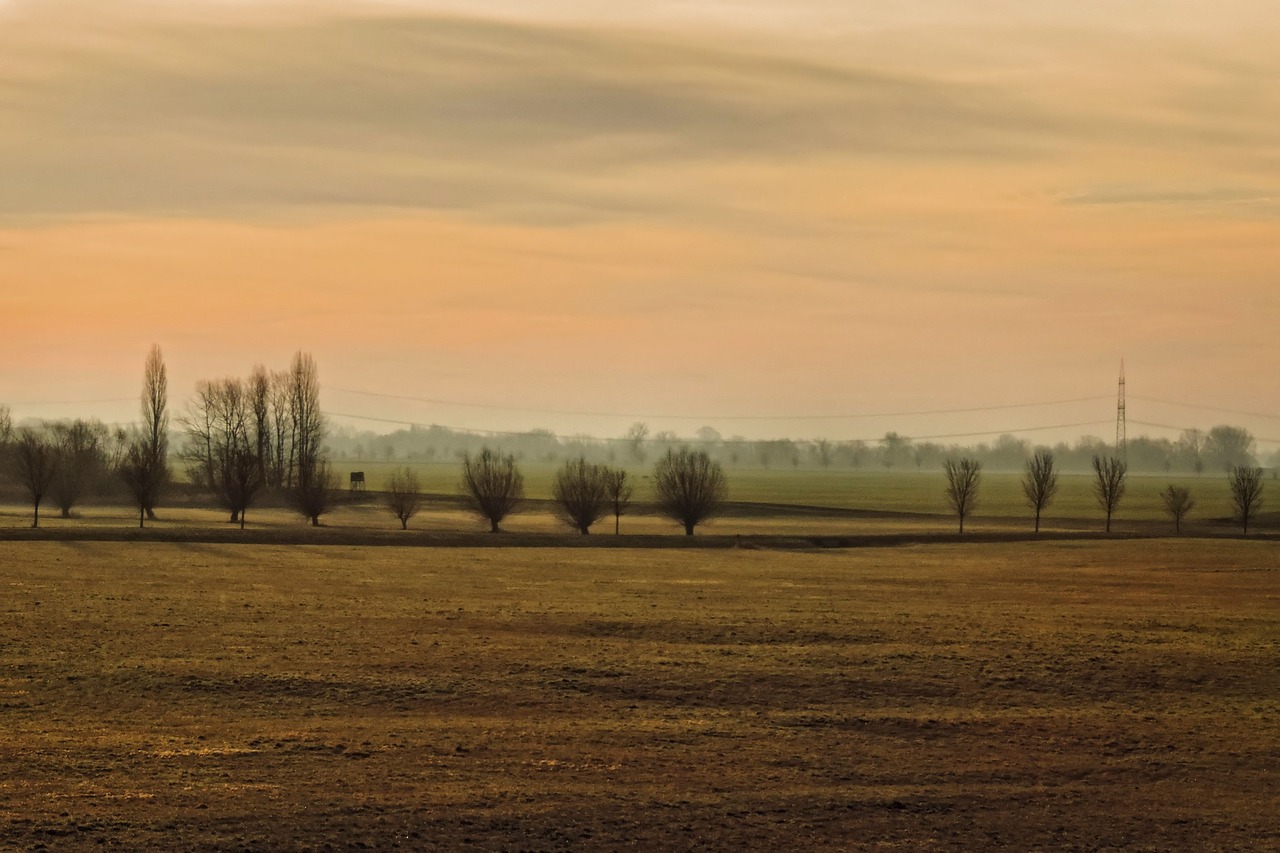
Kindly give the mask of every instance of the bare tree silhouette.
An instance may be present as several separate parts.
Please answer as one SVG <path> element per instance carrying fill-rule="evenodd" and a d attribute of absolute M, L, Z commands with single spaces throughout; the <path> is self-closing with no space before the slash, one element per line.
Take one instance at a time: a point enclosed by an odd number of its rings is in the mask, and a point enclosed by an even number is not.
<path fill-rule="evenodd" d="M 332 510 L 339 501 L 341 496 L 339 480 L 327 460 L 320 458 L 309 467 L 309 472 L 305 477 L 301 477 L 297 485 L 287 493 L 288 502 L 300 515 L 309 520 L 313 527 L 320 527 L 320 517 Z"/>
<path fill-rule="evenodd" d="M 552 485 L 552 492 L 556 515 L 565 523 L 584 535 L 589 534 L 591 526 L 607 513 L 608 505 L 608 471 L 604 466 L 587 462 L 583 455 L 568 461 L 558 470 Z"/>
<path fill-rule="evenodd" d="M 492 532 L 499 532 L 501 522 L 518 507 L 523 498 L 523 477 L 516 465 L 514 456 L 509 454 L 504 456 L 487 447 L 483 447 L 477 455 L 464 454 L 462 480 L 460 485 L 463 495 L 468 499 L 475 514 L 490 523 Z"/>
<path fill-rule="evenodd" d="M 245 383 L 237 379 L 229 378 L 213 382 L 203 381 L 198 384 L 183 421 L 188 436 L 182 453 L 191 480 L 209 490 L 230 513 L 230 521 L 244 527 L 244 514 L 265 484 L 263 460 L 256 454 L 257 443 L 252 433 L 251 394 Z"/>
<path fill-rule="evenodd" d="M 686 535 L 693 535 L 696 526 L 719 512 L 727 494 L 727 483 L 720 464 L 710 459 L 706 452 L 683 447 L 678 450 L 670 449 L 655 467 L 654 480 L 658 507 L 661 512 L 684 526 Z"/>
<path fill-rule="evenodd" d="M 155 519 L 155 509 L 171 479 L 171 471 L 168 459 L 169 426 L 167 372 L 159 345 L 153 345 L 144 364 L 144 374 L 141 404 L 142 412 L 142 426 L 141 439 L 146 453 L 147 469 L 143 474 L 146 482 L 146 487 L 142 494 L 146 502 L 143 508 L 148 519 Z M 134 492 L 135 499 L 140 493 Z"/>
<path fill-rule="evenodd" d="M 57 472 L 52 485 L 52 496 L 62 518 L 70 518 L 72 509 L 90 492 L 96 488 L 108 466 L 106 451 L 109 432 L 101 422 L 78 420 L 53 424 L 50 428 L 51 438 L 57 457 Z"/>
<path fill-rule="evenodd" d="M 621 468 L 607 470 L 607 493 L 615 519 L 615 535 L 620 535 L 620 518 L 630 506 L 634 489 L 633 483 L 627 471 Z"/>
<path fill-rule="evenodd" d="M 1175 522 L 1175 533 L 1180 534 L 1181 530 L 1181 524 L 1184 519 L 1196 505 L 1196 501 L 1186 487 L 1170 484 L 1160 494 L 1161 500 L 1165 510 Z"/>
<path fill-rule="evenodd" d="M 33 504 L 33 528 L 38 528 L 40 506 L 56 478 L 58 457 L 56 447 L 46 436 L 27 426 L 19 429 L 11 447 L 13 476 L 26 491 Z"/>
<path fill-rule="evenodd" d="M 385 498 L 387 506 L 402 524 L 402 530 L 407 530 L 408 521 L 419 512 L 422 503 L 421 484 L 416 472 L 406 466 L 393 472 L 389 480 Z"/>
<path fill-rule="evenodd" d="M 1230 469 L 1228 476 L 1229 486 L 1236 519 L 1242 523 L 1244 535 L 1248 534 L 1250 520 L 1257 514 L 1262 505 L 1263 479 L 1263 471 L 1260 467 L 1235 466 Z"/>
<path fill-rule="evenodd" d="M 946 489 L 946 496 L 959 521 L 959 532 L 963 534 L 965 521 L 976 506 L 978 489 L 980 481 L 981 463 L 971 457 L 965 457 L 958 460 L 948 460 L 943 464 L 947 480 Z"/>
<path fill-rule="evenodd" d="M 1095 454 L 1091 461 L 1096 476 L 1093 485 L 1095 497 L 1100 508 L 1104 511 L 1106 518 L 1106 532 L 1111 532 L 1112 517 L 1118 507 L 1126 489 L 1127 464 L 1122 460 L 1111 456 L 1104 458 Z"/>
<path fill-rule="evenodd" d="M 1042 513 L 1052 502 L 1057 493 L 1058 483 L 1058 476 L 1053 455 L 1048 450 L 1037 453 L 1026 462 L 1022 486 L 1028 506 L 1034 510 L 1034 530 L 1039 533 Z"/>

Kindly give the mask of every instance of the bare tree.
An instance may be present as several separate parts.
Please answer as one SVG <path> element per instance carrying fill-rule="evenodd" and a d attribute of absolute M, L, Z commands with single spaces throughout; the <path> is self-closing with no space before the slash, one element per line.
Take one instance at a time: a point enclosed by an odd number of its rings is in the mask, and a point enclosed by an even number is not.
<path fill-rule="evenodd" d="M 152 345 L 145 364 L 141 405 L 142 427 L 131 435 L 122 430 L 117 434 L 112 466 L 116 471 L 139 510 L 139 527 L 145 527 L 145 518 L 155 519 L 155 509 L 170 481 L 171 475 L 168 459 L 168 441 L 169 419 L 167 408 L 167 373 L 159 346 Z"/>
<path fill-rule="evenodd" d="M 303 517 L 308 519 L 313 527 L 320 527 L 320 517 L 330 511 L 340 498 L 339 482 L 328 461 L 322 458 L 316 461 L 305 478 L 300 478 L 298 483 L 288 494 L 289 502 Z"/>
<path fill-rule="evenodd" d="M 1242 523 L 1244 535 L 1248 534 L 1250 520 L 1255 517 L 1262 505 L 1263 479 L 1263 470 L 1259 467 L 1233 466 L 1227 475 L 1236 519 Z"/>
<path fill-rule="evenodd" d="M 1103 457 L 1094 454 L 1092 461 L 1095 478 L 1093 486 L 1095 497 L 1100 508 L 1104 511 L 1106 518 L 1106 532 L 1111 532 L 1111 520 L 1126 490 L 1127 465 L 1124 461 L 1113 456 Z"/>
<path fill-rule="evenodd" d="M 910 446 L 911 440 L 892 431 L 885 434 L 881 442 L 881 462 L 887 470 L 904 458 Z"/>
<path fill-rule="evenodd" d="M 773 455 L 775 451 L 775 444 L 770 441 L 759 441 L 754 443 L 757 459 L 762 467 L 766 470 L 770 470 L 773 460 Z"/>
<path fill-rule="evenodd" d="M 244 527 L 244 512 L 250 506 L 265 483 L 263 461 L 256 453 L 257 443 L 252 433 L 252 418 L 249 393 L 244 382 L 230 378 L 214 382 L 200 381 L 183 421 L 187 434 L 187 440 L 182 452 L 191 481 L 207 488 L 230 513 L 230 521 Z"/>
<path fill-rule="evenodd" d="M 1047 451 L 1036 452 L 1025 464 L 1025 472 L 1022 481 L 1022 487 L 1028 506 L 1034 510 L 1035 531 L 1039 532 L 1042 513 L 1052 502 L 1057 493 L 1058 477 L 1053 454 Z"/>
<path fill-rule="evenodd" d="M 58 456 L 55 446 L 43 435 L 28 427 L 19 429 L 11 447 L 12 461 L 12 475 L 28 494 L 34 507 L 32 528 L 38 528 L 40 506 L 56 478 Z"/>
<path fill-rule="evenodd" d="M 72 509 L 90 492 L 97 486 L 107 468 L 106 445 L 109 435 L 107 428 L 100 422 L 91 422 L 78 419 L 72 422 L 54 424 L 51 428 L 51 439 L 57 455 L 57 474 L 52 485 L 52 495 L 63 519 L 70 518 Z"/>
<path fill-rule="evenodd" d="M 631 479 L 625 470 L 620 468 L 607 470 L 607 494 L 615 519 L 615 535 L 620 534 L 620 518 L 630 505 L 634 489 Z"/>
<path fill-rule="evenodd" d="M 223 470 L 223 480 L 221 491 L 225 495 L 232 513 L 233 521 L 237 519 L 241 530 L 245 528 L 247 511 L 264 486 L 261 461 L 256 455 L 251 445 L 246 444 L 231 448 L 228 453 L 228 459 Z"/>
<path fill-rule="evenodd" d="M 270 439 L 270 455 L 267 465 L 268 484 L 274 489 L 286 489 L 293 487 L 292 478 L 294 466 L 294 432 L 293 419 L 290 413 L 290 378 L 287 370 L 270 373 L 269 380 L 268 399 Z"/>
<path fill-rule="evenodd" d="M 1160 494 L 1161 500 L 1166 511 L 1175 522 L 1175 533 L 1180 534 L 1182 521 L 1196 505 L 1196 501 L 1192 496 L 1189 489 L 1171 483 Z"/>
<path fill-rule="evenodd" d="M 267 487 L 280 487 L 273 481 L 272 461 L 274 457 L 273 437 L 274 433 L 271 415 L 271 401 L 272 385 L 271 376 L 262 365 L 256 365 L 250 375 L 246 389 L 249 396 L 249 405 L 252 421 L 251 432 L 255 446 L 255 453 L 262 463 L 264 480 Z"/>
<path fill-rule="evenodd" d="M 1236 467 L 1250 467 L 1256 464 L 1254 453 L 1255 440 L 1251 433 L 1245 428 L 1227 425 L 1219 425 L 1211 428 L 1205 440 L 1204 454 L 1209 464 L 1227 472 Z"/>
<path fill-rule="evenodd" d="M 155 507 L 158 503 L 160 491 L 168 481 L 167 475 L 162 478 L 158 477 L 158 472 L 152 450 L 144 436 L 138 435 L 127 443 L 116 467 L 118 473 L 139 511 L 139 528 L 145 527 L 146 514 L 149 507 Z"/>
<path fill-rule="evenodd" d="M 947 481 L 946 494 L 948 501 L 959 520 L 959 532 L 963 534 L 965 520 L 972 512 L 976 505 L 978 488 L 980 481 L 981 463 L 971 457 L 965 457 L 958 460 L 945 460 L 944 467 Z"/>
<path fill-rule="evenodd" d="M 517 508 L 524 495 L 523 477 L 516 465 L 513 454 L 504 456 L 484 446 L 476 456 L 464 452 L 462 478 L 460 488 L 476 515 L 490 523 L 492 532 L 498 532 L 500 523 Z"/>
<path fill-rule="evenodd" d="M 813 445 L 813 452 L 819 465 L 824 469 L 830 467 L 834 458 L 834 446 L 828 439 L 818 439 Z"/>
<path fill-rule="evenodd" d="M 317 365 L 310 354 L 299 351 L 293 358 L 288 374 L 289 419 L 293 446 L 290 455 L 293 461 L 292 476 L 287 478 L 291 483 L 290 500 L 315 526 L 319 525 L 319 515 L 327 509 L 336 491 L 335 482 L 328 463 L 324 458 L 322 445 L 326 430 L 326 421 L 320 408 L 319 395 L 320 389 Z"/>
<path fill-rule="evenodd" d="M 635 462 L 640 463 L 645 462 L 646 454 L 643 445 L 649 433 L 649 426 L 643 422 L 635 422 L 628 430 L 625 437 L 632 457 Z"/>
<path fill-rule="evenodd" d="M 665 515 L 682 524 L 687 535 L 693 535 L 696 526 L 719 512 L 727 496 L 727 483 L 720 464 L 710 459 L 706 452 L 683 447 L 678 450 L 670 449 L 655 465 L 654 478 L 658 509 Z"/>
<path fill-rule="evenodd" d="M 407 530 L 408 521 L 419 512 L 422 503 L 421 484 L 416 472 L 407 466 L 393 472 L 388 483 L 385 499 L 388 507 L 402 523 L 402 530 Z"/>
<path fill-rule="evenodd" d="M 565 523 L 585 535 L 589 534 L 591 526 L 606 513 L 608 506 L 608 471 L 604 466 L 587 462 L 582 455 L 576 459 L 567 461 L 558 471 L 552 485 L 552 491 L 556 515 Z"/>
<path fill-rule="evenodd" d="M 326 427 L 325 420 L 320 408 L 318 368 L 310 353 L 299 352 L 294 355 L 289 371 L 289 401 L 294 443 L 293 455 L 296 472 L 294 484 L 305 485 L 314 474 L 321 459 L 323 441 Z"/>
<path fill-rule="evenodd" d="M 1206 442 L 1204 434 L 1198 429 L 1191 428 L 1183 431 L 1175 446 L 1177 454 L 1198 477 L 1203 471 L 1204 467 L 1204 453 Z"/>
<path fill-rule="evenodd" d="M 11 412 L 8 406 L 0 405 L 0 451 L 7 447 L 12 438 L 12 421 Z"/>
<path fill-rule="evenodd" d="M 142 508 L 149 519 L 155 519 L 155 510 L 171 477 L 168 459 L 168 437 L 169 425 L 167 383 L 167 372 L 159 345 L 153 345 L 145 362 L 143 388 L 141 400 L 142 420 L 141 442 L 146 453 L 147 471 L 133 471 L 135 476 L 141 476 L 146 486 L 141 492 L 130 489 L 135 497 L 146 501 Z"/>

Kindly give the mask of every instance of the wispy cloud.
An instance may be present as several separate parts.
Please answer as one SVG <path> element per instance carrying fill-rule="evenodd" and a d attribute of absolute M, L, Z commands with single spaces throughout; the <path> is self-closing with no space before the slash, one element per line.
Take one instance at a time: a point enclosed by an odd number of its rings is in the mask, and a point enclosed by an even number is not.
<path fill-rule="evenodd" d="M 806 41 L 769 46 L 731 34 L 642 34 L 615 26 L 566 23 L 571 3 L 558 23 L 449 17 L 415 8 L 342 3 L 220 9 L 206 3 L 153 6 L 41 0 L 0 27 L 0 214 L 8 223 L 105 214 L 248 217 L 319 216 L 363 208 L 453 211 L 472 216 L 551 225 L 636 217 L 743 222 L 752 203 L 703 181 L 709 169 L 873 166 L 885 174 L 988 169 L 997 188 L 1002 170 L 1037 163 L 1039 184 L 1018 189 L 1078 204 L 1106 199 L 1106 185 L 1176 183 L 1168 175 L 1132 176 L 1172 157 L 1221 173 L 1218 184 L 1255 186 L 1253 197 L 1271 198 L 1280 136 L 1280 94 L 1264 83 L 1277 68 L 1262 54 L 1183 40 L 1152 42 L 1082 24 L 1099 10 L 1067 16 L 1066 30 L 1032 14 L 995 24 L 995 15 L 946 26 L 947 3 L 935 3 L 915 26 L 843 36 L 843 50 L 805 50 Z M 834 7 L 811 2 L 809 18 L 835 15 Z M 866 20 L 886 26 L 892 18 L 882 7 Z M 1176 204 L 1178 191 L 1141 190 Z"/>
<path fill-rule="evenodd" d="M 326 16 L 241 23 L 114 21 L 82 40 L 29 38 L 21 26 L 0 34 L 0 112 L 7 120 L 0 125 L 0 215 L 13 218 L 107 212 L 246 215 L 273 210 L 357 206 L 453 209 L 571 220 L 579 216 L 622 216 L 688 204 L 652 181 L 651 168 L 691 169 L 728 160 L 785 162 L 799 158 L 1018 158 L 1036 151 L 1053 119 L 1008 97 L 999 87 L 782 58 L 729 46 L 702 46 L 673 38 L 404 14 Z"/>

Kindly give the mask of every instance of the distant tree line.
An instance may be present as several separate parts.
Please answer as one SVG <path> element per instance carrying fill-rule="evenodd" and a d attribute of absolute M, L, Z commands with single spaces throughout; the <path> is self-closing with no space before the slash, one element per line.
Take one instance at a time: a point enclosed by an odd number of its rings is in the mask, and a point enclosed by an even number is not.
<path fill-rule="evenodd" d="M 328 440 L 334 459 L 454 464 L 485 446 L 525 463 L 554 463 L 580 457 L 599 464 L 636 467 L 683 446 L 697 448 L 729 469 L 787 470 L 797 468 L 842 470 L 935 471 L 949 459 L 964 457 L 978 460 L 987 471 L 1017 472 L 1037 454 L 1051 453 L 1062 472 L 1091 473 L 1093 457 L 1113 454 L 1116 449 L 1099 438 L 1085 437 L 1075 442 L 1041 446 L 1012 435 L 1002 435 L 992 442 L 966 446 L 917 441 L 893 431 L 876 441 L 854 441 L 726 438 L 709 426 L 699 429 L 693 437 L 681 437 L 671 432 L 651 433 L 646 423 L 636 423 L 621 437 L 604 439 L 581 436 L 561 437 L 546 429 L 498 435 L 484 435 L 441 426 L 409 427 L 385 435 L 346 427 L 333 430 Z M 1259 465 L 1255 439 L 1246 428 L 1221 424 L 1209 430 L 1187 429 L 1176 440 L 1138 436 L 1127 441 L 1125 457 L 1133 472 L 1220 475 L 1234 467 Z M 1279 451 L 1270 462 L 1280 463 Z"/>

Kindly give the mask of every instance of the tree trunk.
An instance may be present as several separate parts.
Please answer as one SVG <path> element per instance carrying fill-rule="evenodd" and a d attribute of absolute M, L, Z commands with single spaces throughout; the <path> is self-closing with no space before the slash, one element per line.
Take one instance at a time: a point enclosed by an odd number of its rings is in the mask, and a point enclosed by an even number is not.
<path fill-rule="evenodd" d="M 319 527 L 320 525 L 319 520 L 319 516 L 312 516 L 310 520 L 311 520 L 311 527 Z"/>
<path fill-rule="evenodd" d="M 38 528 L 39 516 L 39 509 L 40 505 L 38 501 L 34 505 L 33 529 Z"/>
<path fill-rule="evenodd" d="M 60 509 L 60 517 L 64 519 L 70 519 L 71 516 L 69 507 L 64 507 Z"/>
<path fill-rule="evenodd" d="M 240 511 L 236 510 L 231 510 L 230 515 L 230 523 L 234 524 L 238 523 L 241 519 L 241 515 Z"/>
<path fill-rule="evenodd" d="M 620 514 L 615 514 L 615 535 L 620 535 Z"/>
<path fill-rule="evenodd" d="M 146 507 L 145 512 L 146 518 L 154 521 L 156 518 L 155 512 L 153 507 Z"/>
<path fill-rule="evenodd" d="M 401 518 L 402 528 L 402 530 L 407 530 L 407 519 Z"/>
<path fill-rule="evenodd" d="M 139 525 L 140 529 L 145 528 L 145 513 L 144 508 L 140 505 L 139 514 Z"/>
<path fill-rule="evenodd" d="M 245 529 L 245 514 L 243 511 L 239 513 L 239 527 L 242 531 Z"/>
<path fill-rule="evenodd" d="M 1106 514 L 1106 522 L 1105 531 L 1110 534 L 1111 531 L 1111 514 L 1109 510 Z"/>
<path fill-rule="evenodd" d="M 686 535 L 690 536 L 694 535 L 694 529 L 695 525 L 691 522 L 685 522 L 685 529 Z"/>
<path fill-rule="evenodd" d="M 1035 516 L 1035 531 L 1037 534 L 1040 530 L 1040 522 L 1041 518 L 1040 515 L 1040 511 L 1037 509 Z"/>
<path fill-rule="evenodd" d="M 964 518 L 962 514 L 959 518 L 959 533 L 962 535 L 964 531 Z"/>
<path fill-rule="evenodd" d="M 491 519 L 491 533 L 499 533 L 499 526 L 498 521 Z"/>

